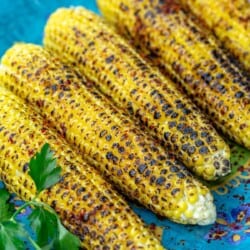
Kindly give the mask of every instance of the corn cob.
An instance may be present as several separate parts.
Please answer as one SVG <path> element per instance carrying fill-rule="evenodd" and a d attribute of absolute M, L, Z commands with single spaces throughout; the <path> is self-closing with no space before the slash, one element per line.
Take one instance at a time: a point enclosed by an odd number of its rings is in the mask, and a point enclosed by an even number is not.
<path fill-rule="evenodd" d="M 152 63 L 157 66 L 167 75 L 171 75 L 186 91 L 195 102 L 206 112 L 210 115 L 210 118 L 218 129 L 221 130 L 232 139 L 250 149 L 250 99 L 249 78 L 243 73 L 233 64 L 229 62 L 229 58 L 220 50 L 212 36 L 205 33 L 182 11 L 176 1 L 172 1 L 167 4 L 161 4 L 147 0 L 141 1 L 137 4 L 135 0 L 119 1 L 111 1 L 107 4 L 104 0 L 99 0 L 98 2 L 104 16 L 117 26 L 117 29 L 127 35 L 127 37 L 132 38 L 133 42 L 140 52 Z M 126 7 L 121 8 L 122 2 Z"/>
<path fill-rule="evenodd" d="M 70 68 L 62 64 L 39 46 L 32 45 L 18 44 L 4 54 L 0 71 L 0 82 L 33 105 L 73 146 L 79 149 L 85 159 L 97 168 L 124 193 L 130 198 L 138 201 L 156 213 L 181 223 L 202 224 L 212 223 L 215 218 L 215 210 L 209 190 L 192 177 L 185 167 L 173 159 L 168 157 L 163 149 L 139 130 L 126 118 L 119 114 L 116 110 L 104 103 L 97 93 L 91 93 L 85 86 L 86 80 Z"/>
<path fill-rule="evenodd" d="M 36 114 L 23 103 L 24 102 L 7 90 L 0 87 L 1 96 L 0 97 L 0 126 L 1 130 L 0 135 L 1 148 L 0 163 L 0 177 L 11 191 L 17 193 L 22 199 L 27 200 L 34 198 L 36 190 L 33 182 L 27 173 L 29 160 L 40 147 L 45 143 L 49 143 L 53 149 L 60 165 L 63 171 L 63 175 L 61 181 L 50 189 L 44 191 L 38 198 L 52 206 L 59 215 L 67 228 L 72 232 L 79 236 L 82 241 L 82 247 L 94 249 L 146 249 L 163 249 L 158 241 L 146 228 L 140 220 L 132 211 L 125 202 L 100 175 L 97 171 L 82 161 L 69 147 L 64 141 L 47 128 L 40 116 Z"/>
<path fill-rule="evenodd" d="M 96 87 L 106 94 L 121 108 L 125 108 L 130 115 L 145 125 L 151 133 L 164 143 L 166 148 L 173 151 L 179 159 L 194 172 L 199 175 L 208 180 L 215 179 L 230 172 L 229 153 L 229 148 L 203 116 L 196 108 L 175 86 L 172 82 L 164 79 L 159 73 L 148 66 L 134 51 L 130 46 L 111 29 L 103 23 L 102 19 L 90 12 L 82 8 L 75 9 L 60 9 L 51 16 L 47 24 L 45 32 L 45 46 L 49 49 L 56 53 L 63 59 L 76 64 L 85 75 L 95 82 Z"/>
<path fill-rule="evenodd" d="M 187 8 L 191 11 L 198 17 L 215 33 L 217 37 L 223 44 L 234 56 L 238 58 L 248 71 L 250 70 L 250 49 L 249 45 L 250 43 L 249 20 L 241 20 L 240 22 L 234 14 L 237 13 L 236 7 L 232 10 L 233 4 L 229 5 L 226 1 L 208 0 L 207 1 L 195 0 L 180 0 L 186 8 Z M 243 14 L 247 16 L 247 13 Z"/>

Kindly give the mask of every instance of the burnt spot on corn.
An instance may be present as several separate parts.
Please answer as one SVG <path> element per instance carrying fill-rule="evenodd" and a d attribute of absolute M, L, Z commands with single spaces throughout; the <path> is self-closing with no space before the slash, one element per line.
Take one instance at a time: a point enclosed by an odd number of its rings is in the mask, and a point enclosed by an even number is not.
<path fill-rule="evenodd" d="M 111 63 L 114 61 L 115 57 L 116 56 L 112 55 L 106 58 L 106 63 L 110 64 Z"/>
<path fill-rule="evenodd" d="M 129 171 L 129 173 L 130 177 L 134 177 L 136 175 L 136 171 L 133 169 Z"/>

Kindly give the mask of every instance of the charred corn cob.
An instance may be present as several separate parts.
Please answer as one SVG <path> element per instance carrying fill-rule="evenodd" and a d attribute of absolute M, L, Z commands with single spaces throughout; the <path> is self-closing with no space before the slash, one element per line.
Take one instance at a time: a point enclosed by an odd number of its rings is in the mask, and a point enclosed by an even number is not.
<path fill-rule="evenodd" d="M 190 96 L 203 110 L 209 114 L 216 127 L 221 130 L 232 139 L 250 149 L 250 96 L 249 79 L 234 65 L 230 63 L 229 59 L 218 47 L 213 37 L 204 33 L 180 8 L 177 2 L 173 1 L 161 4 L 148 0 L 137 2 L 133 0 L 119 1 L 112 0 L 107 3 L 103 0 L 98 1 L 101 10 L 105 17 L 115 24 L 119 30 L 131 38 L 142 54 L 152 63 L 157 66 L 167 75 L 171 75 L 186 91 Z"/>
<path fill-rule="evenodd" d="M 82 161 L 69 147 L 64 141 L 47 128 L 40 116 L 36 114 L 24 104 L 24 102 L 12 93 L 0 86 L 0 141 L 1 145 L 0 164 L 0 177 L 11 191 L 17 193 L 23 200 L 29 200 L 33 198 L 36 192 L 34 183 L 28 174 L 28 164 L 29 160 L 44 143 L 49 143 L 53 149 L 58 160 L 58 164 L 62 167 L 63 173 L 61 181 L 51 188 L 43 192 L 38 198 L 52 206 L 59 215 L 67 228 L 72 232 L 79 236 L 82 241 L 82 246 L 91 249 L 163 249 L 158 241 L 146 228 L 140 220 L 132 211 L 125 202 L 100 175 L 97 171 Z"/>
<path fill-rule="evenodd" d="M 199 18 L 215 33 L 218 38 L 223 44 L 234 56 L 238 58 L 248 71 L 250 70 L 250 39 L 249 24 L 249 20 L 244 20 L 244 15 L 240 22 L 237 17 L 240 13 L 237 14 L 237 9 L 233 7 L 232 1 L 225 1 L 209 0 L 205 1 L 197 0 L 181 0 L 182 3 Z M 244 13 L 245 17 L 248 13 Z"/>
<path fill-rule="evenodd" d="M 164 143 L 166 148 L 175 152 L 178 158 L 195 173 L 208 180 L 215 179 L 220 176 L 227 174 L 230 170 L 229 155 L 229 148 L 216 132 L 213 128 L 189 100 L 180 92 L 170 80 L 165 80 L 160 74 L 149 67 L 134 51 L 130 46 L 111 29 L 103 23 L 102 19 L 90 12 L 82 8 L 74 9 L 60 9 L 51 16 L 47 24 L 45 32 L 45 46 L 52 51 L 56 53 L 65 60 L 76 64 L 84 75 L 90 78 L 101 91 L 109 96 L 120 108 L 125 108 L 130 115 L 142 123 L 148 128 L 150 132 Z"/>
<path fill-rule="evenodd" d="M 163 149 L 145 136 L 141 131 L 137 130 L 129 120 L 118 114 L 116 110 L 104 103 L 97 93 L 91 93 L 85 86 L 86 80 L 70 68 L 62 64 L 39 46 L 19 44 L 7 51 L 2 60 L 0 71 L 0 82 L 33 105 L 54 126 L 74 147 L 78 148 L 87 161 L 97 168 L 122 191 L 130 198 L 138 201 L 156 213 L 181 223 L 192 223 L 205 224 L 212 223 L 215 218 L 215 210 L 209 190 L 192 177 L 183 165 L 168 157 Z"/>

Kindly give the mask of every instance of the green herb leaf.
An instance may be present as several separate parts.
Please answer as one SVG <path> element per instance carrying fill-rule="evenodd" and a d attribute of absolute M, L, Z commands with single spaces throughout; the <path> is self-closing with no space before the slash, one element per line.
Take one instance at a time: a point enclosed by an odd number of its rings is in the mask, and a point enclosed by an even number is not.
<path fill-rule="evenodd" d="M 14 212 L 15 211 L 14 206 L 13 204 L 9 203 L 10 197 L 10 195 L 7 190 L 3 189 L 1 189 L 0 192 L 0 222 L 3 221 L 10 219 Z"/>
<path fill-rule="evenodd" d="M 26 232 L 21 225 L 14 221 L 6 221 L 1 223 L 0 224 L 0 249 L 3 250 L 22 250 L 26 248 L 22 239 L 26 238 L 27 237 L 27 233 Z"/>
<path fill-rule="evenodd" d="M 37 189 L 37 193 L 39 193 L 45 189 L 46 189 L 57 183 L 60 179 L 61 168 L 57 165 L 56 160 L 57 159 L 53 158 L 53 153 L 50 148 L 49 144 L 45 144 L 42 148 L 40 152 L 35 155 L 30 161 L 29 166 L 30 170 L 29 171 L 29 175 L 31 176 L 35 183 Z"/>
<path fill-rule="evenodd" d="M 32 212 L 28 217 L 31 223 L 30 224 L 31 228 L 33 229 L 36 234 L 37 238 L 37 243 L 40 247 L 44 247 L 48 245 L 52 239 L 53 240 L 56 236 L 57 238 L 57 227 L 58 223 L 57 222 L 57 215 L 50 212 L 42 207 L 38 206 Z"/>
<path fill-rule="evenodd" d="M 61 223 L 59 219 L 58 220 L 58 231 L 59 231 L 58 235 L 58 239 L 55 241 L 54 248 L 60 250 L 67 250 L 69 249 L 74 250 L 78 250 L 80 246 L 80 242 L 79 238 L 68 231 Z"/>

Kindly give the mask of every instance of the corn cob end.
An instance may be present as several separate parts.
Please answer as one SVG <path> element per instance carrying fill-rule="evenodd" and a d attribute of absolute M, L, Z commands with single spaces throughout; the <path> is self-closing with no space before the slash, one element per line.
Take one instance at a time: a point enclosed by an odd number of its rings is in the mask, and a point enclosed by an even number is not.
<path fill-rule="evenodd" d="M 214 223 L 216 219 L 216 210 L 215 206 L 213 202 L 213 198 L 210 192 L 205 195 L 199 195 L 198 201 L 194 204 L 190 204 L 189 207 L 188 211 L 192 211 L 192 217 L 189 222 L 191 224 L 205 225 L 209 225 Z M 186 216 L 185 221 L 188 221 L 188 218 L 191 214 L 189 215 L 188 213 L 184 216 Z"/>

